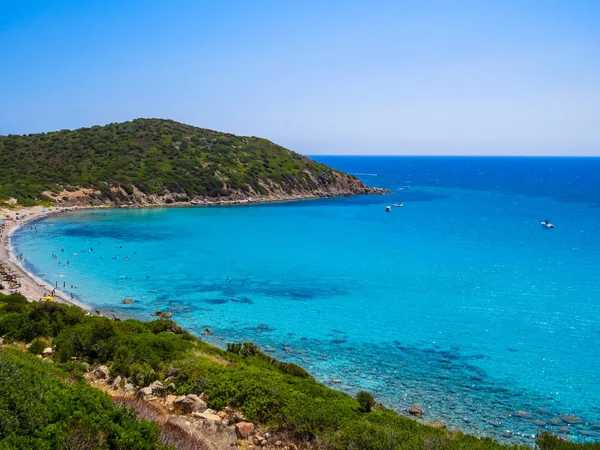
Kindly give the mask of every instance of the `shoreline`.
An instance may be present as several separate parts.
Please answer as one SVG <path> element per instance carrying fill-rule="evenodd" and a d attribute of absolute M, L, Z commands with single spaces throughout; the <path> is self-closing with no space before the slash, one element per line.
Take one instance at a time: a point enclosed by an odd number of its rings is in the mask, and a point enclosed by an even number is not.
<path fill-rule="evenodd" d="M 19 292 L 30 301 L 40 301 L 44 295 L 52 291 L 55 288 L 47 282 L 37 277 L 26 269 L 19 261 L 12 245 L 11 237 L 17 230 L 25 226 L 50 215 L 64 212 L 63 208 L 53 209 L 46 209 L 38 206 L 32 207 L 17 208 L 20 216 L 24 219 L 4 220 L 5 215 L 16 216 L 17 210 L 12 210 L 5 208 L 0 208 L 0 221 L 3 221 L 5 225 L 0 235 L 0 264 L 7 270 L 15 274 L 21 287 L 12 290 L 7 284 L 2 293 L 9 294 L 11 290 Z M 57 288 L 54 297 L 56 301 L 78 307 L 88 311 L 91 309 L 85 305 L 71 299 Z"/>

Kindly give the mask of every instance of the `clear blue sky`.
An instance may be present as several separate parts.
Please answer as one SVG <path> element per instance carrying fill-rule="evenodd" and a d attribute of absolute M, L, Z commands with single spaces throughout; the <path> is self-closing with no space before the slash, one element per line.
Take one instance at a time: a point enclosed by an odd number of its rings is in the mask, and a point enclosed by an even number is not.
<path fill-rule="evenodd" d="M 194 125 L 238 134 L 262 136 L 306 154 L 600 154 L 600 0 L 401 1 L 369 0 L 208 0 L 72 0 L 0 0 L 0 134 L 39 132 L 150 117 L 169 118 Z"/>

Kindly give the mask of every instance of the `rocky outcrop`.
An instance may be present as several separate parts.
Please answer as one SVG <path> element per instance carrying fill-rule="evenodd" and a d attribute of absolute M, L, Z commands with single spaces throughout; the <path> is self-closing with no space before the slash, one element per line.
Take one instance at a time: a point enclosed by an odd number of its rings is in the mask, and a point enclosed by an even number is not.
<path fill-rule="evenodd" d="M 235 430 L 236 434 L 239 439 L 246 439 L 253 434 L 254 434 L 255 429 L 254 425 L 250 422 L 240 422 L 235 425 Z"/>
<path fill-rule="evenodd" d="M 206 411 L 207 407 L 207 403 L 203 400 L 196 394 L 188 394 L 190 395 L 177 397 L 173 402 L 173 405 L 180 408 L 185 413 L 190 414 L 194 412 L 202 412 Z"/>
<path fill-rule="evenodd" d="M 420 408 L 416 406 L 412 406 L 409 410 L 409 414 L 417 416 L 421 416 L 423 414 L 423 410 Z"/>
<path fill-rule="evenodd" d="M 271 203 L 359 195 L 377 195 L 390 193 L 390 191 L 382 188 L 365 186 L 358 178 L 339 172 L 333 172 L 333 180 L 324 184 L 321 180 L 315 180 L 314 187 L 308 187 L 300 184 L 291 188 L 287 185 L 275 183 L 271 181 L 260 184 L 265 193 L 261 193 L 248 187 L 247 192 L 239 189 L 229 189 L 226 194 L 218 197 L 196 196 L 190 197 L 184 194 L 173 192 L 162 194 L 147 194 L 134 187 L 132 194 L 119 187 L 112 188 L 113 195 L 107 195 L 106 192 L 85 188 L 57 193 L 44 192 L 48 197 L 52 198 L 55 205 L 61 207 L 129 207 L 134 208 L 158 206 L 204 206 Z M 131 300 L 126 298 L 122 303 L 127 304 L 125 300 Z"/>

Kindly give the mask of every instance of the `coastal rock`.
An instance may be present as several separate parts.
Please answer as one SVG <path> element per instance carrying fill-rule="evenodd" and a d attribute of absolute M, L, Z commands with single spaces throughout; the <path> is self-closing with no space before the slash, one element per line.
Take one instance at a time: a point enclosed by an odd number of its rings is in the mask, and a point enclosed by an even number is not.
<path fill-rule="evenodd" d="M 96 379 L 108 379 L 110 375 L 110 371 L 108 367 L 104 365 L 100 365 L 94 370 L 93 375 Z"/>
<path fill-rule="evenodd" d="M 118 376 L 114 378 L 111 384 L 112 385 L 114 389 L 118 389 L 126 385 L 126 380 L 124 377 Z"/>
<path fill-rule="evenodd" d="M 542 420 L 535 420 L 533 423 L 537 426 L 542 426 L 540 427 L 546 426 L 546 422 Z"/>
<path fill-rule="evenodd" d="M 527 412 L 520 410 L 519 410 L 514 413 L 515 418 L 516 417 L 529 419 L 530 417 L 531 419 L 531 414 Z"/>
<path fill-rule="evenodd" d="M 41 353 L 43 358 L 47 358 L 52 356 L 53 352 L 52 348 L 51 347 L 47 347 Z"/>
<path fill-rule="evenodd" d="M 266 439 L 263 437 L 265 436 L 257 435 L 252 438 L 252 440 L 253 444 L 258 445 L 264 445 L 261 443 L 266 442 Z"/>
<path fill-rule="evenodd" d="M 205 420 L 216 423 L 221 423 L 222 421 L 221 417 L 216 414 L 211 413 L 204 411 L 206 412 L 193 412 L 192 415 L 193 417 Z"/>
<path fill-rule="evenodd" d="M 428 425 L 432 427 L 442 429 L 446 429 L 447 427 L 447 426 L 446 422 L 438 420 L 437 420 L 429 423 Z"/>
<path fill-rule="evenodd" d="M 560 418 L 563 422 L 571 425 L 573 424 L 577 424 L 581 422 L 581 420 L 580 418 L 573 415 L 566 414 L 562 414 L 560 417 Z"/>
<path fill-rule="evenodd" d="M 173 405 L 181 408 L 183 412 L 189 414 L 193 412 L 204 412 L 207 410 L 207 406 L 206 402 L 201 399 L 198 395 L 190 394 L 182 398 L 180 396 L 174 400 Z"/>
<path fill-rule="evenodd" d="M 236 436 L 240 439 L 245 439 L 252 435 L 254 433 L 255 429 L 254 424 L 250 422 L 240 422 L 235 425 L 235 430 Z"/>
<path fill-rule="evenodd" d="M 126 393 L 130 393 L 134 391 L 135 390 L 135 386 L 134 385 L 130 383 L 126 383 L 123 388 L 123 391 Z"/>
<path fill-rule="evenodd" d="M 171 384 L 168 384 L 166 389 L 168 393 L 169 392 L 174 392 L 176 389 L 176 385 L 173 383 L 169 383 Z"/>
<path fill-rule="evenodd" d="M 140 398 L 148 396 L 150 396 L 154 393 L 153 392 L 151 387 L 145 387 L 138 390 L 137 395 Z"/>
<path fill-rule="evenodd" d="M 556 425 L 561 425 L 563 423 L 561 419 L 559 418 L 552 418 L 550 421 L 551 424 Z"/>
<path fill-rule="evenodd" d="M 133 302 L 133 298 L 129 297 L 130 298 L 126 298 L 121 301 L 122 304 L 132 304 Z"/>
<path fill-rule="evenodd" d="M 420 416 L 423 414 L 423 410 L 417 407 L 417 406 L 413 406 L 409 409 L 409 413 L 412 415 Z"/>
<path fill-rule="evenodd" d="M 149 386 L 152 391 L 152 394 L 156 395 L 160 395 L 163 393 L 164 389 L 163 384 L 159 381 L 153 381 Z"/>
<path fill-rule="evenodd" d="M 172 318 L 173 314 L 170 312 L 162 312 L 159 314 L 159 318 L 163 319 L 167 319 Z"/>

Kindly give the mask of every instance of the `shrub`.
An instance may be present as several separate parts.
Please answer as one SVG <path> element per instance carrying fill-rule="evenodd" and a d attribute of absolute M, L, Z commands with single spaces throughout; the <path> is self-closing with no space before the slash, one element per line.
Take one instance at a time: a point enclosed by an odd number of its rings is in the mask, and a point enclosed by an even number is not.
<path fill-rule="evenodd" d="M 32 341 L 32 342 L 29 348 L 28 347 L 28 352 L 33 354 L 36 355 L 41 354 L 46 347 L 47 349 L 48 342 L 42 339 L 38 338 L 37 338 Z"/>
<path fill-rule="evenodd" d="M 373 396 L 369 393 L 365 391 L 359 391 L 356 397 L 362 411 L 366 413 L 370 412 L 375 404 L 375 400 Z"/>

